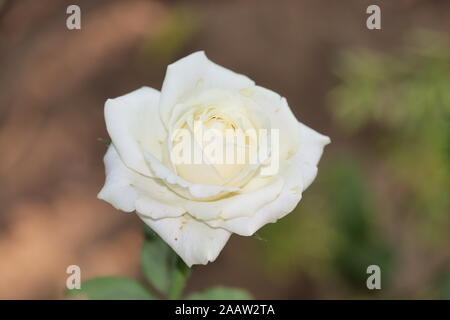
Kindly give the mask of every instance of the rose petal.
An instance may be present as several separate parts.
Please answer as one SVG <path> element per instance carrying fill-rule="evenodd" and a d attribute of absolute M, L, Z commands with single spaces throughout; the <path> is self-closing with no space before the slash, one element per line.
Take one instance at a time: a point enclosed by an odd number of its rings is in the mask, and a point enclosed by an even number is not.
<path fill-rule="evenodd" d="M 144 87 L 114 99 L 108 99 L 105 104 L 105 118 L 107 129 L 113 143 L 124 162 L 130 168 L 140 173 L 149 176 L 153 176 L 143 156 L 143 150 L 153 154 L 156 158 L 161 159 L 161 143 L 165 138 L 165 130 L 160 119 L 158 109 L 157 109 L 160 93 L 156 90 L 148 87 Z"/>
<path fill-rule="evenodd" d="M 254 82 L 245 76 L 236 73 L 212 62 L 208 59 L 203 51 L 199 51 L 185 57 L 169 65 L 167 69 L 161 92 L 160 102 L 160 111 L 163 122 L 167 125 L 173 109 L 184 98 L 190 93 L 197 90 L 199 85 L 203 89 L 218 88 L 232 90 L 239 90 L 239 89 L 253 86 Z"/>
<path fill-rule="evenodd" d="M 286 159 L 295 154 L 297 151 L 300 135 L 300 128 L 299 123 L 289 107 L 286 99 L 273 91 L 256 85 L 254 88 L 245 90 L 245 94 L 252 103 L 250 105 L 251 110 L 250 114 L 253 115 L 261 114 L 260 119 L 264 116 L 270 121 L 268 129 L 273 129 L 278 130 L 278 134 L 279 138 L 278 142 L 278 154 L 280 159 Z"/>
<path fill-rule="evenodd" d="M 185 200 L 179 197 L 165 186 L 160 184 L 154 179 L 139 174 L 125 166 L 114 146 L 110 146 L 104 158 L 106 173 L 106 179 L 105 184 L 97 197 L 112 204 L 115 208 L 127 212 L 137 211 L 140 213 L 156 219 L 164 217 L 176 217 L 181 215 L 186 212 L 184 208 Z"/>
<path fill-rule="evenodd" d="M 186 198 L 196 200 L 208 200 L 232 192 L 239 191 L 239 188 L 225 186 L 198 184 L 187 181 L 177 175 L 165 166 L 159 161 L 152 154 L 144 152 L 144 156 L 150 166 L 156 177 L 164 181 L 172 190 Z"/>
<path fill-rule="evenodd" d="M 324 146 L 325 146 L 331 142 L 330 138 L 326 136 L 321 134 L 300 122 L 301 131 L 300 139 L 298 149 L 299 156 L 300 161 L 316 166 L 318 163 L 322 155 Z"/>
<path fill-rule="evenodd" d="M 190 268 L 194 264 L 206 264 L 215 260 L 229 239 L 231 233 L 223 229 L 210 227 L 204 223 L 194 219 L 190 215 L 186 214 L 180 217 L 160 219 L 154 220 L 141 215 L 142 220 L 156 232 L 183 260 Z"/>
<path fill-rule="evenodd" d="M 274 200 L 278 196 L 282 189 L 283 185 L 283 179 L 275 177 L 277 178 L 268 178 L 265 186 L 251 192 L 240 194 L 236 194 L 230 197 L 214 201 L 201 202 L 197 201 L 188 201 L 186 205 L 187 211 L 198 219 L 205 220 L 226 219 L 230 219 L 238 217 L 253 216 L 255 212 L 268 203 Z"/>
<path fill-rule="evenodd" d="M 294 209 L 300 200 L 303 187 L 303 177 L 299 167 L 295 166 L 291 166 L 283 175 L 284 181 L 283 187 L 281 191 L 274 200 L 268 203 L 255 212 L 251 217 L 242 217 L 225 220 L 217 220 L 207 221 L 207 223 L 213 227 L 221 227 L 231 232 L 244 236 L 249 236 L 255 233 L 258 229 L 267 224 L 275 222 L 289 213 Z"/>

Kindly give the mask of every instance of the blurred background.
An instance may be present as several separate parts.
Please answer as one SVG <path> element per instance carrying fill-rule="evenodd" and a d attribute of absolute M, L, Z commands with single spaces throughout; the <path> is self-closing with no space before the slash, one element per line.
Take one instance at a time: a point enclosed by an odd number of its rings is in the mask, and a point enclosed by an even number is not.
<path fill-rule="evenodd" d="M 247 75 L 259 84 L 285 96 L 300 121 L 331 137 L 333 143 L 326 148 L 315 183 L 308 189 L 296 210 L 276 224 L 266 226 L 253 237 L 233 236 L 217 260 L 207 266 L 196 266 L 186 288 L 190 292 L 216 285 L 244 287 L 257 299 L 401 298 L 449 299 L 450 293 L 450 0 L 265 1 L 261 0 L 228 1 L 84 0 L 0 0 L 0 299 L 64 299 L 67 265 L 75 264 L 81 267 L 83 279 L 116 274 L 140 280 L 139 253 L 142 242 L 142 224 L 136 215 L 120 212 L 95 197 L 104 182 L 103 156 L 107 147 L 100 140 L 108 138 L 103 117 L 103 106 L 106 99 L 124 94 L 145 85 L 160 89 L 167 64 L 196 50 L 205 50 L 210 59 L 228 68 Z M 81 30 L 66 29 L 66 7 L 77 3 L 81 8 Z M 373 263 L 381 267 L 382 290 L 368 290 L 366 268 Z M 366 9 L 371 3 L 381 6 L 381 30 L 368 30 Z"/>

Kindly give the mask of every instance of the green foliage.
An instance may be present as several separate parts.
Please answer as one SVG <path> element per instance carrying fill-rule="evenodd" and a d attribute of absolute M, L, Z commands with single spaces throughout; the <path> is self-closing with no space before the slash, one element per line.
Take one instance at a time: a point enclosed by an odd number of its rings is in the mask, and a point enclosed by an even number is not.
<path fill-rule="evenodd" d="M 221 299 L 230 300 L 250 300 L 251 298 L 248 292 L 241 289 L 234 288 L 220 287 L 215 287 L 206 290 L 202 292 L 193 293 L 185 299 L 192 300 L 223 300 Z"/>
<path fill-rule="evenodd" d="M 157 290 L 159 294 L 169 299 L 182 299 L 182 293 L 191 271 L 183 261 L 178 256 L 155 232 L 145 225 L 143 229 L 144 237 L 144 241 L 141 252 L 141 269 L 146 279 L 153 288 Z M 66 296 L 82 296 L 94 300 L 122 299 L 145 300 L 150 300 L 157 299 L 155 294 L 148 290 L 141 284 L 135 280 L 118 277 L 103 277 L 92 279 L 82 283 L 80 290 L 66 290 Z M 250 299 L 250 295 L 243 290 L 231 288 L 220 287 L 209 289 L 201 293 L 195 293 L 184 299 L 219 299 Z"/>
<path fill-rule="evenodd" d="M 145 240 L 141 252 L 141 265 L 142 271 L 147 280 L 157 289 L 166 294 L 168 293 L 170 285 L 172 265 L 171 249 L 162 241 L 151 241 Z"/>
<path fill-rule="evenodd" d="M 106 300 L 110 299 L 123 300 L 152 300 L 156 298 L 145 288 L 141 284 L 134 280 L 120 277 L 100 277 L 84 282 L 79 290 L 67 290 L 66 293 L 69 296 L 83 296 L 91 300 Z"/>
<path fill-rule="evenodd" d="M 344 128 L 354 131 L 373 122 L 390 129 L 401 135 L 417 135 L 416 129 L 427 128 L 425 135 L 434 131 L 432 127 L 437 124 L 441 126 L 449 121 L 450 109 L 450 47 L 446 39 L 430 32 L 420 31 L 411 35 L 410 44 L 401 47 L 396 57 L 365 49 L 358 49 L 344 52 L 336 69 L 337 76 L 342 80 L 342 84 L 332 92 L 331 96 L 334 114 Z M 432 120 L 431 126 L 423 120 Z"/>
<path fill-rule="evenodd" d="M 171 277 L 171 281 L 169 289 L 168 297 L 171 299 L 178 299 L 180 298 L 188 277 L 190 273 L 190 270 L 182 260 L 175 254 L 172 259 Z"/>
<path fill-rule="evenodd" d="M 163 294 L 171 299 L 176 299 L 180 298 L 183 289 L 187 278 L 189 276 L 190 270 L 184 263 L 163 240 L 158 237 L 150 228 L 144 225 L 144 233 L 145 237 L 143 246 L 141 252 L 141 268 L 148 282 Z"/>
<path fill-rule="evenodd" d="M 417 231 L 419 236 L 430 244 L 438 245 L 444 241 L 450 222 L 450 198 L 445 190 L 450 190 L 450 44 L 447 39 L 440 35 L 425 31 L 416 31 L 410 38 L 408 43 L 400 47 L 396 56 L 389 56 L 366 50 L 357 50 L 345 53 L 337 70 L 338 75 L 342 82 L 331 94 L 334 115 L 343 128 L 353 132 L 372 126 L 380 128 L 372 148 L 377 155 L 397 177 L 405 193 L 409 195 L 407 212 L 417 216 Z"/>
<path fill-rule="evenodd" d="M 335 242 L 334 262 L 337 269 L 348 282 L 357 288 L 365 290 L 366 268 L 373 264 L 380 266 L 383 271 L 383 287 L 388 286 L 392 265 L 392 250 L 379 233 L 374 218 L 374 206 L 371 202 L 365 181 L 367 180 L 363 175 L 362 171 L 356 163 L 347 160 L 340 163 L 335 163 L 335 167 L 328 175 L 330 201 L 333 205 L 332 212 L 333 224 L 340 236 L 339 241 Z"/>
<path fill-rule="evenodd" d="M 450 199 L 448 191 L 450 187 L 450 44 L 448 37 L 427 31 L 417 30 L 392 55 L 366 49 L 355 49 L 344 52 L 338 62 L 336 73 L 341 82 L 330 95 L 333 114 L 340 128 L 350 133 L 364 136 L 369 155 L 378 160 L 384 171 L 390 174 L 386 178 L 399 189 L 394 196 L 387 192 L 383 195 L 392 210 L 408 218 L 410 227 L 408 232 L 412 232 L 419 246 L 439 251 L 445 249 L 448 242 L 448 229 L 450 225 Z M 334 177 L 336 186 L 340 184 L 346 187 L 333 189 L 335 208 L 336 225 L 345 237 L 335 259 L 339 269 L 350 277 L 358 269 L 356 259 L 366 264 L 371 260 L 383 260 L 390 265 L 390 251 L 375 243 L 370 217 L 374 218 L 372 204 L 365 202 L 370 197 L 361 195 L 365 182 L 348 168 Z M 354 278 L 352 282 L 361 281 Z"/>
<path fill-rule="evenodd" d="M 348 237 L 357 242 L 363 242 L 371 237 L 372 227 L 372 207 L 368 199 L 368 194 L 361 170 L 356 162 L 347 160 L 340 163 L 335 163 L 335 166 L 331 172 L 328 172 L 328 184 L 331 203 L 333 203 L 334 219 L 334 226 L 341 231 Z"/>

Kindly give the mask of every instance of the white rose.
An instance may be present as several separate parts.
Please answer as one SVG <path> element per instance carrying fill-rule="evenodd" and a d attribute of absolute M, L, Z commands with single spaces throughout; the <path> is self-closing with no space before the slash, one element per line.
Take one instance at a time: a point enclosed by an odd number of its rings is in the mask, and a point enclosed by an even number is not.
<path fill-rule="evenodd" d="M 249 237 L 265 224 L 275 222 L 292 211 L 301 199 L 302 192 L 312 183 L 317 173 L 317 166 L 325 145 L 331 140 L 299 122 L 292 113 L 285 98 L 267 89 L 257 86 L 250 79 L 211 62 L 203 52 L 196 52 L 168 66 L 161 92 L 146 86 L 120 97 L 107 100 L 105 106 L 105 118 L 107 129 L 112 141 L 104 158 L 106 170 L 106 182 L 98 196 L 120 210 L 127 212 L 136 211 L 140 218 L 171 246 L 188 266 L 207 263 L 215 260 L 232 233 Z M 269 146 L 268 157 L 255 162 L 223 163 L 210 161 L 206 158 L 194 163 L 174 163 L 172 153 L 180 128 L 192 133 L 194 121 L 206 129 L 214 129 L 221 134 L 225 129 L 238 130 L 251 129 L 276 132 L 277 140 Z M 202 142 L 194 141 L 193 148 L 202 153 L 206 147 Z M 276 161 L 276 170 L 263 172 Z M 237 147 L 225 144 L 225 151 Z M 246 149 L 252 143 L 245 140 Z"/>

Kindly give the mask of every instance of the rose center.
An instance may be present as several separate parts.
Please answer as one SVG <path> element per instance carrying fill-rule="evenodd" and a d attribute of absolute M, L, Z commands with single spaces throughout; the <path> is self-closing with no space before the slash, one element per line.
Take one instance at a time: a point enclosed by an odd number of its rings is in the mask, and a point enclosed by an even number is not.
<path fill-rule="evenodd" d="M 250 168 L 250 150 L 255 147 L 254 139 L 246 134 L 247 132 L 240 128 L 239 122 L 229 115 L 218 111 L 212 108 L 205 108 L 204 110 L 194 113 L 187 120 L 174 137 L 174 149 L 181 150 L 184 152 L 181 161 L 175 161 L 174 166 L 179 176 L 190 182 L 213 185 L 217 185 L 238 186 L 244 182 L 243 178 Z"/>

